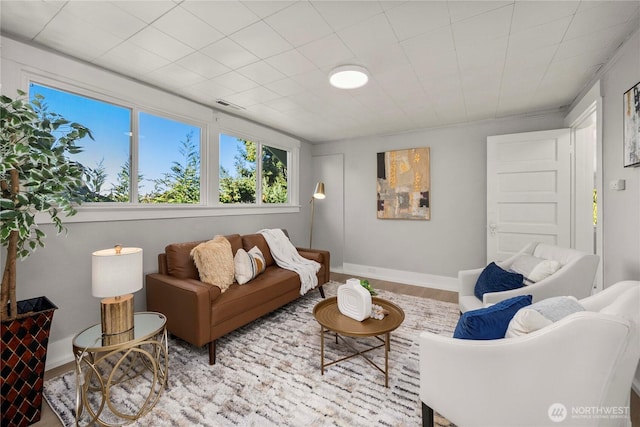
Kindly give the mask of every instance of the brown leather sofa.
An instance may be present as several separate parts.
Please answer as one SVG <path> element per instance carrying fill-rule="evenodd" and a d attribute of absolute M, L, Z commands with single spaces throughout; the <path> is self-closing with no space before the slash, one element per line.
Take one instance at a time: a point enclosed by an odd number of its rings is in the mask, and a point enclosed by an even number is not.
<path fill-rule="evenodd" d="M 190 255 L 191 250 L 202 241 L 169 244 L 158 258 L 159 272 L 146 275 L 147 310 L 163 313 L 167 318 L 167 331 L 180 339 L 200 347 L 208 343 L 209 353 L 209 363 L 214 365 L 216 354 L 216 340 L 226 334 L 300 297 L 300 279 L 298 273 L 278 267 L 275 263 L 265 239 L 261 234 L 242 235 L 234 234 L 225 236 L 231 244 L 233 255 L 240 248 L 248 250 L 255 246 L 259 247 L 265 258 L 266 270 L 251 281 L 243 285 L 233 284 L 222 294 L 219 288 L 200 281 L 198 271 Z M 300 256 L 320 262 L 321 268 L 317 274 L 320 294 L 324 297 L 322 285 L 328 282 L 330 277 L 330 255 L 328 251 L 297 248 Z"/>

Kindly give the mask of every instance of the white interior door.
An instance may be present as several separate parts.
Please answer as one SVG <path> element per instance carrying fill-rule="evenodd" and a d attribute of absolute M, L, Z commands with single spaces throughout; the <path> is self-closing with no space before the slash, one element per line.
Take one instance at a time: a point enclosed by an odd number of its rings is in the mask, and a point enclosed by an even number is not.
<path fill-rule="evenodd" d="M 564 129 L 495 136 L 487 137 L 487 262 L 503 260 L 520 250 L 528 243 L 534 241 L 569 247 L 571 242 L 571 195 L 570 129 Z"/>

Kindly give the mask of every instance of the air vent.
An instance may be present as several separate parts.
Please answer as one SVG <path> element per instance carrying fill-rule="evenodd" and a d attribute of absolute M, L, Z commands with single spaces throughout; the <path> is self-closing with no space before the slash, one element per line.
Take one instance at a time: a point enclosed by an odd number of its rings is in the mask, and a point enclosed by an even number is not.
<path fill-rule="evenodd" d="M 222 99 L 217 99 L 216 102 L 218 104 L 225 107 L 232 108 L 238 110 L 245 110 L 245 108 L 236 104 L 226 101 Z"/>

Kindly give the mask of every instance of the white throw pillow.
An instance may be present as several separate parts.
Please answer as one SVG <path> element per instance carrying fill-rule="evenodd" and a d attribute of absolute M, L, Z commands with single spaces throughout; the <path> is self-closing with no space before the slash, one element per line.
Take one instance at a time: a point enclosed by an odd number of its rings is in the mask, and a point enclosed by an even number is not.
<path fill-rule="evenodd" d="M 510 268 L 511 271 L 524 275 L 524 284 L 527 285 L 540 281 L 548 277 L 558 271 L 561 265 L 558 261 L 539 258 L 528 254 L 521 254 L 513 262 Z"/>
<path fill-rule="evenodd" d="M 238 284 L 242 285 L 250 281 L 264 271 L 266 267 L 264 256 L 257 246 L 253 246 L 248 252 L 241 248 L 236 253 L 234 257 L 235 277 Z"/>
<path fill-rule="evenodd" d="M 573 313 L 585 310 L 575 297 L 571 296 L 561 296 L 546 299 L 523 308 L 518 311 L 509 323 L 505 337 L 509 338 L 524 335 L 536 331 Z"/>

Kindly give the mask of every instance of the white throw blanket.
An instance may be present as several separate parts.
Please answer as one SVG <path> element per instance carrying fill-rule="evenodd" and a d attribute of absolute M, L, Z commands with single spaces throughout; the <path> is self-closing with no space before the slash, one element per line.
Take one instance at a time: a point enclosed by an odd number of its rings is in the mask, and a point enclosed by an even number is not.
<path fill-rule="evenodd" d="M 316 287 L 318 283 L 316 274 L 320 268 L 320 263 L 302 257 L 281 229 L 263 229 L 258 232 L 264 236 L 272 255 L 277 265 L 282 268 L 296 272 L 300 277 L 301 285 L 300 294 L 303 295 L 310 290 Z"/>

